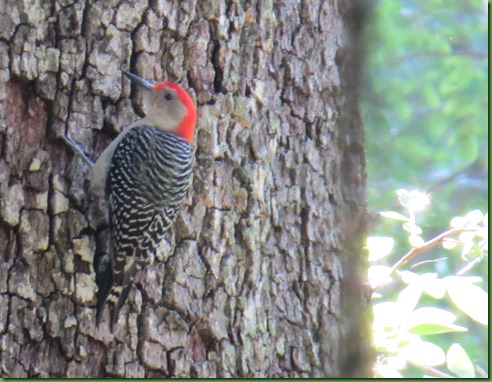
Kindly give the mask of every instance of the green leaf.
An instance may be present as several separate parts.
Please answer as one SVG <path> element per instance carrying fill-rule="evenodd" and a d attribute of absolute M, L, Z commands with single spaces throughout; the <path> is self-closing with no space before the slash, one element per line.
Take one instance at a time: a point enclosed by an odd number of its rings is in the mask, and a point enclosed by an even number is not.
<path fill-rule="evenodd" d="M 439 92 L 433 87 L 428 86 L 423 89 L 423 93 L 426 101 L 426 104 L 430 107 L 438 107 L 441 101 L 440 99 Z"/>
<path fill-rule="evenodd" d="M 457 306 L 460 309 L 466 314 L 476 321 L 484 325 L 488 325 L 488 293 L 483 290 L 479 287 L 471 283 L 463 277 L 455 276 L 445 277 L 446 287 L 447 291 L 451 299 Z"/>
<path fill-rule="evenodd" d="M 404 102 L 400 102 L 396 104 L 396 112 L 398 113 L 402 120 L 408 120 L 411 116 L 412 111 L 410 106 L 408 103 Z"/>
<path fill-rule="evenodd" d="M 452 324 L 441 325 L 439 324 L 420 324 L 422 325 L 417 325 L 407 330 L 410 333 L 421 335 L 428 335 L 444 333 L 449 332 L 465 332 L 469 330 L 467 328 Z"/>
<path fill-rule="evenodd" d="M 433 334 L 455 331 L 467 331 L 467 328 L 453 324 L 456 319 L 455 315 L 445 310 L 432 307 L 424 307 L 415 310 L 411 313 L 406 321 L 407 331 L 411 333 L 422 335 Z"/>
<path fill-rule="evenodd" d="M 444 351 L 438 346 L 432 343 L 424 341 L 416 341 L 407 345 L 401 350 L 402 354 L 408 361 L 418 365 L 431 366 L 436 366 L 440 365 L 444 363 L 446 359 Z"/>
<path fill-rule="evenodd" d="M 447 353 L 447 366 L 449 370 L 461 378 L 475 378 L 475 372 L 473 364 L 465 350 L 457 343 L 452 344 Z"/>

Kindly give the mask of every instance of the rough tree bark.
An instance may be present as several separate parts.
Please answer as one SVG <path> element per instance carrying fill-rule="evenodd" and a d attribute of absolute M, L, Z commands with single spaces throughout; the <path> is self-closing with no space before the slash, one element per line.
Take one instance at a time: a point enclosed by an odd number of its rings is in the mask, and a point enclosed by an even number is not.
<path fill-rule="evenodd" d="M 371 367 L 368 295 L 363 276 L 366 269 L 363 251 L 365 228 L 365 165 L 362 128 L 357 105 L 358 49 L 364 17 L 361 3 L 329 1 L 221 0 L 101 0 L 4 0 L 0 9 L 0 194 L 0 348 L 3 377 L 63 377 L 268 376 L 272 377 L 369 376 Z M 151 80 L 169 79 L 189 88 L 197 102 L 200 117 L 195 142 L 195 168 L 192 186 L 178 220 L 164 242 L 157 263 L 141 272 L 112 336 L 106 322 L 95 328 L 95 287 L 92 259 L 95 245 L 86 198 L 88 167 L 55 137 L 64 133 L 76 140 L 95 159 L 122 128 L 143 113 L 140 100 L 120 73 L 122 67 Z"/>

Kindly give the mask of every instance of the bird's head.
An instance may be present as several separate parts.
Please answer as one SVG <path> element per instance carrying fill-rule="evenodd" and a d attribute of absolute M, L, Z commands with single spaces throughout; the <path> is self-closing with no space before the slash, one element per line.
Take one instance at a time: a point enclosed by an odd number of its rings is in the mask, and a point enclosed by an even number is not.
<path fill-rule="evenodd" d="M 147 111 L 146 120 L 156 126 L 166 130 L 174 132 L 192 144 L 197 114 L 195 105 L 189 94 L 180 86 L 172 82 L 162 82 L 154 84 L 130 72 L 122 71 L 133 83 L 145 90 L 144 95 L 144 101 Z"/>

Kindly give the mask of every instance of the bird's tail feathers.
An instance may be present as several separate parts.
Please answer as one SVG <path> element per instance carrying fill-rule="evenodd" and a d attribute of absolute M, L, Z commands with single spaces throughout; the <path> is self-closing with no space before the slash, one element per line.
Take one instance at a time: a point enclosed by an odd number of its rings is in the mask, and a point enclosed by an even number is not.
<path fill-rule="evenodd" d="M 114 326 L 118 319 L 120 311 L 128 297 L 129 291 L 131 287 L 132 283 L 128 283 L 124 288 L 120 286 L 114 286 L 112 289 L 110 294 L 107 299 L 108 303 L 111 307 L 110 329 L 112 333 Z"/>
<path fill-rule="evenodd" d="M 108 226 L 100 226 L 96 234 L 96 252 L 94 258 L 94 268 L 96 275 L 96 283 L 98 287 L 97 295 L 96 318 L 96 326 L 100 323 L 104 309 L 105 303 L 110 293 L 113 284 L 114 274 L 113 266 L 114 262 L 112 256 L 111 234 Z"/>
<path fill-rule="evenodd" d="M 96 283 L 98 287 L 97 295 L 96 316 L 96 326 L 100 323 L 104 309 L 105 303 L 108 298 L 110 294 L 113 283 L 113 272 L 112 265 L 109 254 L 98 254 L 96 253 L 94 261 L 94 268 L 96 272 Z"/>

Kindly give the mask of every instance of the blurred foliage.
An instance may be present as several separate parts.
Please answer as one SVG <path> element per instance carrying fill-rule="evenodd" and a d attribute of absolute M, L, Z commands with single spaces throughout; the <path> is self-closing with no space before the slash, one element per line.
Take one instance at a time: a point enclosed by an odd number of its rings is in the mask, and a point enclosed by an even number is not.
<path fill-rule="evenodd" d="M 457 214 L 479 207 L 477 204 L 487 202 L 487 137 L 488 83 L 487 16 L 484 2 L 477 0 L 405 0 L 399 1 L 383 0 L 378 2 L 374 23 L 369 28 L 371 43 L 368 52 L 367 84 L 362 107 L 366 131 L 369 183 L 369 200 L 372 207 L 377 209 L 388 208 L 387 201 L 393 200 L 394 189 L 415 187 L 432 191 L 434 211 L 439 216 L 438 225 L 452 203 Z"/>
<path fill-rule="evenodd" d="M 379 264 L 387 258 L 391 258 L 396 240 L 390 236 L 373 236 L 368 238 L 367 246 L 369 253 L 369 281 L 373 291 L 373 306 L 374 320 L 373 324 L 374 344 L 378 354 L 375 371 L 377 377 L 484 377 L 487 373 L 487 357 L 488 293 L 482 288 L 486 285 L 483 278 L 475 275 L 480 264 L 486 264 L 488 255 L 488 215 L 476 209 L 463 216 L 454 217 L 450 223 L 450 229 L 427 241 L 421 237 L 426 233 L 417 223 L 417 217 L 430 205 L 424 193 L 399 189 L 398 194 L 402 212 L 384 211 L 381 216 L 401 226 L 411 248 L 405 256 L 401 257 L 391 266 Z M 436 252 L 444 259 L 457 259 L 458 268 L 448 272 L 429 272 L 421 270 L 422 258 L 439 246 Z M 421 262 L 404 271 L 406 263 L 417 259 Z"/>
<path fill-rule="evenodd" d="M 463 220 L 472 210 L 486 215 L 488 208 L 488 44 L 487 2 L 478 0 L 379 0 L 375 9 L 375 17 L 368 31 L 368 54 L 362 108 L 366 134 L 369 209 L 377 211 L 392 211 L 375 218 L 373 235 L 377 243 L 380 259 L 371 267 L 373 273 L 395 264 L 412 246 L 417 247 L 450 229 L 450 222 L 456 225 L 455 216 Z M 409 314 L 423 307 L 445 310 L 439 323 L 425 323 L 424 327 L 407 333 L 412 339 L 413 353 L 406 349 L 406 354 L 434 354 L 437 368 L 452 376 L 470 375 L 470 363 L 476 376 L 478 368 L 487 373 L 488 347 L 487 327 L 468 314 L 467 309 L 456 305 L 451 295 L 456 296 L 454 284 L 483 297 L 476 288 L 486 291 L 488 282 L 488 249 L 478 245 L 475 234 L 454 239 L 458 247 L 452 248 L 451 240 L 426 250 L 399 270 L 396 277 L 375 295 L 374 306 L 381 303 L 396 304 L 407 298 L 416 303 Z M 402 370 L 380 362 L 379 367 L 396 370 L 404 376 L 419 377 L 430 374 L 409 362 Z M 436 298 L 422 288 L 431 278 L 446 292 L 444 297 Z M 418 195 L 430 195 L 426 205 L 414 211 L 408 200 L 419 202 Z M 441 334 L 425 334 L 425 330 L 443 330 L 443 323 L 455 329 Z M 467 288 L 461 283 L 465 277 L 474 277 Z M 455 359 L 464 359 L 460 365 Z M 391 362 L 401 362 L 398 357 Z M 454 315 L 453 321 L 447 313 Z"/>

